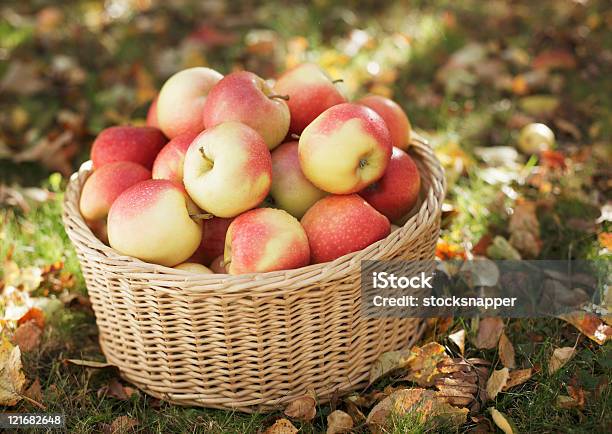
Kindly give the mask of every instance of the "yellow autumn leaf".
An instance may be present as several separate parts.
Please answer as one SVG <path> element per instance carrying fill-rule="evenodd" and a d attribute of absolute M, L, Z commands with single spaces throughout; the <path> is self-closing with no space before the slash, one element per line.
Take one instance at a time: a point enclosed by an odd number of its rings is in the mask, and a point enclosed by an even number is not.
<path fill-rule="evenodd" d="M 493 420 L 496 425 L 506 434 L 518 434 L 518 432 L 512 421 L 503 413 L 494 408 L 489 408 Z"/>
<path fill-rule="evenodd" d="M 503 369 L 494 371 L 489 378 L 487 382 L 486 389 L 487 395 L 489 399 L 493 400 L 506 384 L 509 378 L 509 372 L 508 368 L 504 367 Z"/>
<path fill-rule="evenodd" d="M 552 374 L 558 370 L 562 367 L 574 356 L 576 352 L 575 348 L 571 347 L 563 347 L 555 349 L 550 359 L 548 368 L 549 374 Z"/>
<path fill-rule="evenodd" d="M 21 352 L 18 346 L 13 346 L 5 336 L 0 344 L 0 405 L 12 406 L 21 400 L 21 392 L 24 386 L 26 379 L 22 371 Z"/>

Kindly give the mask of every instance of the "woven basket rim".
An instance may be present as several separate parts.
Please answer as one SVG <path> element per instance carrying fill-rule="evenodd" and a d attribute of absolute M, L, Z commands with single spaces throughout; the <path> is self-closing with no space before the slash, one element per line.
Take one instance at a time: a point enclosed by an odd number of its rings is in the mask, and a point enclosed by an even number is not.
<path fill-rule="evenodd" d="M 391 242 L 397 238 L 409 236 L 414 239 L 429 226 L 426 222 L 417 223 L 418 217 L 430 213 L 430 218 L 435 214 L 434 210 L 440 210 L 446 191 L 446 180 L 440 163 L 426 140 L 421 136 L 413 132 L 410 147 L 407 151 L 413 158 L 417 153 L 417 163 L 421 177 L 421 185 L 428 187 L 417 211 L 412 209 L 412 215 L 400 228 L 392 232 L 385 238 L 376 242 L 361 250 L 344 255 L 330 262 L 310 265 L 295 269 L 235 275 L 225 274 L 200 274 L 152 263 L 146 262 L 134 257 L 123 255 L 104 243 L 95 236 L 80 213 L 78 204 L 82 188 L 78 183 L 80 177 L 87 176 L 92 172 L 91 161 L 84 162 L 76 173 L 71 175 L 64 198 L 63 216 L 65 228 L 68 221 L 75 225 L 83 243 L 90 249 L 105 257 L 132 263 L 143 271 L 138 273 L 130 272 L 132 276 L 138 275 L 146 278 L 159 277 L 165 275 L 183 279 L 186 285 L 179 291 L 196 295 L 214 290 L 219 291 L 219 295 L 240 295 L 246 289 L 252 292 L 258 292 L 258 283 L 277 281 L 286 285 L 291 282 L 300 281 L 307 283 L 317 279 L 324 273 L 327 281 L 333 279 L 336 274 L 329 271 L 345 274 L 355 262 L 379 259 L 376 253 L 381 245 Z M 160 289 L 175 293 L 177 289 L 160 287 Z M 67 230 L 71 239 L 74 234 Z M 421 166 L 428 170 L 423 171 Z"/>

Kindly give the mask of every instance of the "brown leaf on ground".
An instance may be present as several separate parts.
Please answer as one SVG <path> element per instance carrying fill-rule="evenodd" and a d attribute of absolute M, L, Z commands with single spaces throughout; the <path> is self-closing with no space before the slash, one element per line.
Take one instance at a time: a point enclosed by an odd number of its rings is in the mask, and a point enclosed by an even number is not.
<path fill-rule="evenodd" d="M 585 391 L 581 387 L 577 386 L 568 385 L 567 387 L 569 396 L 575 401 L 577 405 L 580 409 L 584 408 L 585 402 Z"/>
<path fill-rule="evenodd" d="M 448 338 L 459 348 L 461 356 L 462 355 L 464 354 L 465 346 L 465 342 L 466 330 L 462 329 L 456 332 L 449 335 Z"/>
<path fill-rule="evenodd" d="M 125 386 L 120 383 L 117 378 L 112 378 L 107 385 L 100 388 L 97 393 L 98 397 L 107 396 L 112 397 L 119 400 L 128 400 L 136 391 L 135 389 L 129 386 Z"/>
<path fill-rule="evenodd" d="M 532 60 L 532 67 L 535 69 L 574 69 L 576 66 L 576 60 L 573 54 L 569 51 L 562 49 L 550 49 L 552 50 L 547 50 L 540 53 Z"/>
<path fill-rule="evenodd" d="M 24 393 L 24 397 L 25 396 L 32 400 L 42 404 L 43 399 L 43 395 L 41 386 L 38 376 Z"/>
<path fill-rule="evenodd" d="M 504 328 L 504 323 L 501 317 L 485 317 L 480 320 L 477 334 L 475 342 L 475 346 L 479 349 L 491 349 L 496 347 Z"/>
<path fill-rule="evenodd" d="M 18 346 L 13 346 L 5 336 L 0 343 L 0 405 L 12 406 L 21 400 L 21 393 L 26 380 L 24 373 L 22 371 L 21 352 Z"/>
<path fill-rule="evenodd" d="M 434 381 L 441 373 L 438 368 L 439 363 L 448 363 L 451 359 L 446 353 L 444 347 L 436 342 L 432 342 L 420 347 L 412 347 L 412 356 L 407 363 L 408 373 L 404 380 L 412 381 L 416 383 L 420 386 L 430 386 L 434 384 Z"/>
<path fill-rule="evenodd" d="M 457 427 L 463 424 L 467 420 L 468 409 L 455 407 L 438 397 L 433 391 L 420 388 L 412 388 L 398 390 L 380 402 L 373 408 L 368 416 L 366 421 L 371 431 L 376 433 L 385 432 L 392 416 L 401 417 L 409 413 L 414 413 L 418 418 L 421 423 L 431 420 L 438 417 Z"/>
<path fill-rule="evenodd" d="M 558 370 L 562 367 L 574 356 L 576 352 L 575 348 L 571 347 L 563 347 L 555 349 L 549 361 L 548 370 L 549 374 L 552 374 Z"/>
<path fill-rule="evenodd" d="M 312 396 L 308 394 L 297 398 L 290 402 L 285 409 L 284 414 L 289 417 L 295 419 L 306 421 L 311 421 L 316 415 L 316 401 Z"/>
<path fill-rule="evenodd" d="M 493 400 L 497 395 L 504 387 L 506 385 L 509 378 L 509 369 L 505 367 L 500 370 L 497 370 L 492 373 L 487 382 L 486 389 L 488 399 Z"/>
<path fill-rule="evenodd" d="M 518 434 L 518 431 L 515 426 L 511 419 L 503 413 L 492 407 L 489 409 L 493 420 L 496 426 L 500 428 L 505 434 Z"/>
<path fill-rule="evenodd" d="M 45 317 L 44 313 L 40 308 L 32 307 L 18 320 L 17 325 L 21 325 L 30 321 L 34 321 L 36 325 L 43 331 L 45 324 Z"/>
<path fill-rule="evenodd" d="M 488 378 L 488 362 L 477 359 L 470 359 L 466 360 L 457 358 L 448 362 L 439 364 L 439 370 L 443 375 L 435 380 L 435 385 L 438 390 L 436 394 L 447 402 L 452 405 L 460 406 L 467 405 L 472 413 L 478 412 L 480 408 L 480 404 L 486 401 L 486 382 Z M 470 396 L 469 402 L 468 395 Z"/>
<path fill-rule="evenodd" d="M 343 411 L 339 410 L 334 410 L 327 418 L 327 427 L 326 434 L 338 434 L 347 433 L 351 431 L 354 426 L 354 422 L 350 415 Z"/>
<path fill-rule="evenodd" d="M 533 373 L 533 368 L 526 368 L 528 369 L 523 369 L 510 371 L 508 380 L 504 386 L 502 390 L 505 391 L 513 387 L 517 386 L 526 382 L 532 377 Z"/>
<path fill-rule="evenodd" d="M 271 426 L 264 431 L 264 434 L 297 434 L 298 430 L 289 420 L 285 419 L 279 419 Z"/>
<path fill-rule="evenodd" d="M 391 351 L 381 354 L 378 358 L 372 365 L 370 370 L 369 379 L 370 384 L 374 383 L 375 381 L 389 373 L 401 368 L 405 367 L 412 354 L 410 349 L 405 349 L 400 351 Z"/>
<path fill-rule="evenodd" d="M 499 356 L 502 363 L 506 368 L 512 369 L 516 367 L 515 360 L 515 351 L 512 343 L 507 337 L 504 332 L 500 337 L 498 351 L 499 349 Z"/>
<path fill-rule="evenodd" d="M 574 326 L 583 334 L 599 344 L 602 345 L 612 337 L 612 327 L 611 327 L 595 315 L 584 312 L 575 312 L 563 315 L 559 317 Z"/>
<path fill-rule="evenodd" d="M 125 434 L 130 433 L 135 431 L 139 424 L 137 420 L 128 416 L 124 415 L 125 416 L 120 416 L 113 420 L 111 424 L 105 424 L 102 429 L 104 434 Z"/>
<path fill-rule="evenodd" d="M 40 328 L 36 324 L 36 322 L 32 320 L 25 323 L 19 326 L 15 332 L 13 339 L 13 343 L 18 346 L 23 352 L 27 352 L 31 351 L 35 349 L 39 346 L 42 332 Z"/>
<path fill-rule="evenodd" d="M 536 213 L 537 203 L 528 201 L 521 201 L 515 206 L 514 211 L 510 219 L 508 229 L 511 235 L 509 240 L 510 244 L 520 252 L 523 257 L 537 257 L 541 251 L 542 243 L 540 239 L 540 225 Z"/>

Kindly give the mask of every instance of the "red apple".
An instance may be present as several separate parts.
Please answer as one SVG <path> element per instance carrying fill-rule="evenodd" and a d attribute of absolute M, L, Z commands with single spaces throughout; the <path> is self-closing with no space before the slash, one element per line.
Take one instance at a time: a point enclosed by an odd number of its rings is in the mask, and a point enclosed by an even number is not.
<path fill-rule="evenodd" d="M 315 186 L 306 178 L 301 170 L 298 153 L 298 143 L 294 141 L 282 144 L 272 152 L 272 183 L 270 193 L 276 205 L 285 210 L 298 219 L 302 217 L 307 210 L 312 205 L 327 194 Z"/>
<path fill-rule="evenodd" d="M 269 149 L 276 147 L 285 137 L 289 127 L 290 117 L 289 110 L 286 103 L 283 99 L 275 97 L 273 91 L 263 79 L 248 71 L 240 71 L 229 74 L 216 84 L 211 90 L 204 106 L 204 125 L 207 129 L 228 121 L 234 121 L 243 123 L 251 127 L 261 135 Z"/>
<path fill-rule="evenodd" d="M 205 102 L 210 90 L 223 76 L 216 71 L 205 67 L 196 67 L 179 71 L 168 79 L 159 92 L 157 103 L 157 117 L 160 128 L 168 138 L 173 138 L 184 133 L 198 133 L 205 129 L 202 116 Z"/>
<path fill-rule="evenodd" d="M 141 165 L 150 170 L 157 155 L 166 143 L 167 139 L 159 129 L 151 127 L 119 126 L 115 126 L 103 130 L 96 138 L 92 146 L 91 153 L 91 157 L 95 170 L 106 164 L 118 161 L 130 161 Z"/>
<path fill-rule="evenodd" d="M 297 268 L 308 265 L 310 257 L 310 251 L 307 237 L 299 221 L 285 211 L 271 208 L 259 208 L 247 212 L 234 219 L 227 232 L 224 257 L 230 274 L 237 274 L 272 271 Z"/>
<path fill-rule="evenodd" d="M 280 76 L 274 86 L 275 93 L 289 96 L 287 103 L 291 114 L 290 133 L 300 134 L 312 121 L 328 108 L 347 101 L 327 74 L 317 65 L 310 63 L 304 63 L 286 72 Z"/>
<path fill-rule="evenodd" d="M 318 201 L 307 211 L 301 221 L 309 240 L 312 263 L 321 263 L 331 261 L 346 254 L 363 249 L 373 243 L 386 237 L 390 232 L 390 224 L 388 219 L 376 210 L 357 194 L 349 195 L 330 195 Z"/>
<path fill-rule="evenodd" d="M 271 155 L 262 138 L 256 131 L 244 124 L 237 122 L 225 122 L 202 132 L 191 144 L 185 155 L 183 177 L 185 187 L 196 204 L 208 212 L 219 217 L 233 217 L 260 204 L 268 194 L 271 183 Z"/>
<path fill-rule="evenodd" d="M 394 146 L 391 159 L 385 173 L 381 179 L 367 187 L 359 193 L 366 201 L 391 221 L 396 221 L 406 214 L 414 206 L 418 199 L 421 184 L 418 168 L 412 159 L 407 153 Z"/>
<path fill-rule="evenodd" d="M 300 135 L 298 151 L 302 170 L 307 179 L 320 189 L 334 194 L 348 194 L 357 192 L 381 178 L 385 171 L 391 156 L 392 148 L 389 132 L 383 119 L 373 110 L 361 105 L 346 103 L 329 108 L 313 121 Z"/>
<path fill-rule="evenodd" d="M 206 264 L 211 264 L 214 259 L 223 255 L 224 251 L 226 234 L 229 227 L 233 219 L 231 218 L 225 218 L 213 217 L 215 218 L 203 220 L 203 228 L 202 239 L 199 247 L 189 260 L 191 262 L 196 262 Z"/>
<path fill-rule="evenodd" d="M 139 164 L 128 161 L 119 161 L 113 163 L 107 164 L 101 167 L 92 173 L 86 181 L 81 192 L 80 203 L 80 211 L 84 218 L 91 221 L 106 219 L 111 206 L 118 196 L 124 191 L 135 184 L 151 178 L 151 172 Z"/>
<path fill-rule="evenodd" d="M 369 95 L 356 102 L 359 104 L 367 106 L 377 112 L 384 120 L 389 130 L 393 146 L 397 147 L 404 150 L 409 147 L 411 132 L 411 126 L 408 117 L 401 107 L 397 103 L 390 99 L 379 95 Z"/>
<path fill-rule="evenodd" d="M 183 167 L 185 154 L 190 145 L 197 135 L 193 133 L 185 133 L 175 137 L 166 144 L 157 156 L 153 165 L 152 176 L 155 179 L 166 179 L 183 184 Z"/>
<path fill-rule="evenodd" d="M 191 214 L 195 214 L 200 211 L 191 201 L 181 185 L 167 180 L 147 180 L 134 185 L 122 193 L 112 205 L 108 217 L 108 234 L 110 245 L 121 254 L 132 256 L 142 260 L 171 267 L 183 262 L 193 254 L 200 244 L 202 233 L 201 223 L 191 218 Z"/>
<path fill-rule="evenodd" d="M 149 107 L 146 118 L 146 126 L 152 127 L 159 128 L 159 124 L 157 114 L 157 106 L 158 96 L 156 96 L 152 101 Z"/>

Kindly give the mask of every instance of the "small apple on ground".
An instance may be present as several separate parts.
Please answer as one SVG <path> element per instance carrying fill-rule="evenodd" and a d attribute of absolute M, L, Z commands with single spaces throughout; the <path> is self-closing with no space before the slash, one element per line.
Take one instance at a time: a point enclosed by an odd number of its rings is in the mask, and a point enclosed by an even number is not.
<path fill-rule="evenodd" d="M 265 81 L 257 75 L 247 71 L 240 71 L 229 74 L 216 84 L 211 90 L 204 106 L 204 126 L 208 129 L 225 122 L 232 121 L 241 122 L 251 127 L 261 135 L 270 150 L 280 144 L 287 134 L 290 120 L 290 114 L 286 102 L 279 95 L 275 95 L 273 91 Z"/>
<path fill-rule="evenodd" d="M 130 161 L 141 165 L 150 170 L 157 155 L 166 143 L 167 139 L 159 129 L 151 127 L 117 126 L 105 129 L 97 136 L 92 146 L 91 153 L 91 157 L 94 169 L 97 169 L 107 164 L 119 161 Z"/>
<path fill-rule="evenodd" d="M 184 133 L 177 136 L 168 142 L 159 153 L 153 165 L 152 172 L 153 179 L 166 179 L 183 184 L 183 167 L 185 154 L 190 145 L 197 135 L 194 133 Z"/>
<path fill-rule="evenodd" d="M 196 204 L 208 212 L 219 217 L 233 217 L 256 206 L 264 200 L 270 189 L 272 172 L 270 152 L 260 135 L 254 130 L 246 125 L 238 122 L 226 122 L 203 132 L 192 142 L 185 156 L 183 178 L 185 187 Z"/>
<path fill-rule="evenodd" d="M 310 258 L 310 252 L 308 240 L 303 228 L 295 218 L 283 210 L 268 208 L 259 208 L 247 212 L 234 219 L 227 232 L 224 257 L 229 274 L 237 274 L 272 271 L 297 268 L 308 265 Z"/>
<path fill-rule="evenodd" d="M 308 209 L 317 201 L 326 195 L 327 193 L 313 185 L 304 175 L 300 166 L 298 151 L 298 142 L 293 141 L 282 144 L 272 152 L 272 183 L 270 192 L 275 204 L 297 218 L 301 218 Z"/>
<path fill-rule="evenodd" d="M 194 262 L 206 264 L 210 264 L 216 258 L 223 255 L 225 246 L 225 240 L 227 231 L 233 219 L 229 218 L 225 218 L 213 217 L 214 218 L 203 220 L 202 240 L 199 247 L 189 260 L 190 262 Z"/>
<path fill-rule="evenodd" d="M 367 187 L 359 193 L 367 202 L 391 221 L 396 221 L 406 214 L 417 202 L 421 184 L 419 171 L 416 165 L 412 159 L 407 153 L 394 146 L 391 159 L 385 173 L 381 179 Z"/>
<path fill-rule="evenodd" d="M 201 264 L 192 262 L 185 262 L 180 264 L 173 267 L 173 268 L 197 274 L 213 274 L 213 271 L 207 267 Z"/>
<path fill-rule="evenodd" d="M 306 177 L 317 187 L 328 192 L 338 194 L 348 194 L 358 192 L 383 176 L 391 156 L 392 150 L 390 135 L 383 119 L 372 109 L 358 104 L 344 103 L 329 108 L 307 126 L 300 137 L 298 149 L 301 167 Z"/>
<path fill-rule="evenodd" d="M 388 98 L 377 95 L 369 95 L 356 102 L 359 104 L 367 106 L 377 112 L 384 120 L 389 130 L 393 146 L 397 147 L 404 150 L 409 147 L 411 132 L 411 126 L 408 117 L 399 104 Z"/>
<path fill-rule="evenodd" d="M 521 129 L 518 142 L 519 148 L 521 151 L 527 154 L 537 154 L 542 151 L 553 149 L 555 142 L 555 137 L 553 132 L 547 125 L 540 123 L 530 123 Z"/>
<path fill-rule="evenodd" d="M 108 233 L 110 245 L 121 254 L 132 256 L 141 260 L 171 267 L 183 262 L 193 254 L 200 244 L 202 233 L 201 224 L 189 216 L 199 211 L 181 186 L 169 180 L 147 180 L 134 185 L 122 193 L 112 205 L 108 217 Z"/>
<path fill-rule="evenodd" d="M 347 101 L 327 74 L 317 65 L 310 63 L 304 63 L 282 74 L 274 85 L 274 89 L 277 94 L 290 96 L 287 102 L 291 116 L 289 132 L 299 134 L 317 117 L 328 108 Z"/>
<path fill-rule="evenodd" d="M 212 87 L 224 77 L 213 69 L 202 67 L 194 67 L 177 72 L 166 81 L 159 93 L 157 101 L 157 117 L 160 128 L 168 138 L 173 138 L 185 132 L 198 133 L 204 129 L 203 110 L 207 96 Z"/>
<path fill-rule="evenodd" d="M 80 203 L 80 211 L 84 218 L 92 221 L 106 218 L 112 204 L 121 193 L 130 187 L 140 182 L 151 178 L 151 172 L 139 164 L 128 161 L 120 161 L 107 164 L 92 173 L 86 181 L 81 192 Z"/>
<path fill-rule="evenodd" d="M 375 209 L 356 193 L 349 195 L 330 195 L 320 200 L 311 207 L 302 218 L 301 222 L 307 234 L 310 245 L 312 263 L 321 263 L 331 261 L 346 254 L 360 250 L 386 237 L 390 232 L 390 225 L 389 220 Z"/>

